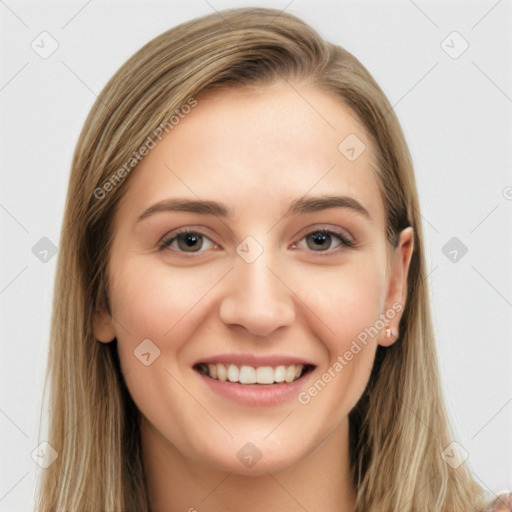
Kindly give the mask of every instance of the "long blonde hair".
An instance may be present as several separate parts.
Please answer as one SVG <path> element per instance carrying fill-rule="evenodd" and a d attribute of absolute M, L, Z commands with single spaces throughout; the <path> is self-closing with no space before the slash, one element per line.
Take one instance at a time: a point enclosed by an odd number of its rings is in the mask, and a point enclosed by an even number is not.
<path fill-rule="evenodd" d="M 110 312 L 108 298 L 109 254 L 115 210 L 134 172 L 125 166 L 148 138 L 194 97 L 200 102 L 200 94 L 216 88 L 263 86 L 282 80 L 292 84 L 307 84 L 334 94 L 357 114 L 373 142 L 378 159 L 377 177 L 387 215 L 387 236 L 389 247 L 396 247 L 398 233 L 409 224 L 414 228 L 414 249 L 408 277 L 408 296 L 401 321 L 399 340 L 389 348 L 379 347 L 367 389 L 350 415 L 351 462 L 358 511 L 393 512 L 466 512 L 482 510 L 481 491 L 464 463 L 454 470 L 442 457 L 442 452 L 453 440 L 441 394 L 429 303 L 420 209 L 411 159 L 398 120 L 379 86 L 356 58 L 342 48 L 324 41 L 313 29 L 294 16 L 271 9 L 235 9 L 194 20 L 167 31 L 145 45 L 122 66 L 101 92 L 87 117 L 74 154 L 60 242 L 54 297 L 48 369 L 50 419 L 48 441 L 58 453 L 58 459 L 43 472 L 37 506 L 38 512 L 149 512 L 149 504 L 140 448 L 139 413 L 126 388 L 117 355 L 116 342 L 108 344 L 96 342 L 92 329 L 93 312 L 103 308 Z"/>

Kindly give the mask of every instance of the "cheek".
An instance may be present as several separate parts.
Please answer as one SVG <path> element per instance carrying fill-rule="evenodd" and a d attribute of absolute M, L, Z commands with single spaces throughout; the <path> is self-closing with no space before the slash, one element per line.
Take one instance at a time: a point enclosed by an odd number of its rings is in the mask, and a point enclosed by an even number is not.
<path fill-rule="evenodd" d="M 164 368 L 181 380 L 188 366 L 179 364 L 183 351 L 194 337 L 197 330 L 201 329 L 210 306 L 211 292 L 225 272 L 223 268 L 174 268 L 168 265 L 148 264 L 149 258 L 134 258 L 119 261 L 116 274 L 112 279 L 111 296 L 112 313 L 115 323 L 118 352 L 122 369 L 127 381 L 139 382 L 133 391 L 136 395 L 139 389 L 154 387 L 153 391 L 158 391 L 155 379 L 161 379 Z"/>
<path fill-rule="evenodd" d="M 156 265 L 151 266 L 135 260 L 125 264 L 113 281 L 112 292 L 112 311 L 121 339 L 134 343 L 143 339 L 149 338 L 172 349 L 172 340 L 176 340 L 175 331 L 189 325 L 188 318 L 190 312 L 200 305 L 201 300 L 212 286 L 212 275 L 207 275 L 203 272 L 191 269 L 186 270 Z"/>
<path fill-rule="evenodd" d="M 179 364 L 182 350 L 200 326 L 208 300 L 208 292 L 218 280 L 212 271 L 207 274 L 196 269 L 181 269 L 147 264 L 134 258 L 117 267 L 117 274 L 112 278 L 111 295 L 112 316 L 115 322 L 117 346 L 122 372 L 131 396 L 140 411 L 155 425 L 169 424 L 168 418 L 177 416 L 189 406 L 190 397 L 178 383 L 186 381 L 191 368 Z M 184 435 L 179 426 L 172 424 L 174 435 Z"/>
<path fill-rule="evenodd" d="M 301 294 L 304 298 L 304 302 L 318 319 L 317 323 L 321 329 L 321 339 L 329 350 L 332 359 L 349 349 L 352 340 L 373 326 L 382 327 L 379 322 L 384 296 L 384 283 L 381 268 L 369 259 L 356 264 L 321 272 L 314 270 L 302 274 L 302 290 Z"/>
<path fill-rule="evenodd" d="M 299 398 L 299 403 L 306 405 L 309 413 L 329 416 L 332 428 L 355 406 L 366 386 L 372 369 L 378 338 L 383 327 L 381 313 L 385 288 L 381 267 L 371 257 L 356 263 L 327 272 L 312 271 L 310 275 L 304 274 L 302 294 L 305 298 L 304 314 L 309 314 L 309 323 L 327 351 L 328 361 L 322 369 L 322 374 L 317 377 Z"/>

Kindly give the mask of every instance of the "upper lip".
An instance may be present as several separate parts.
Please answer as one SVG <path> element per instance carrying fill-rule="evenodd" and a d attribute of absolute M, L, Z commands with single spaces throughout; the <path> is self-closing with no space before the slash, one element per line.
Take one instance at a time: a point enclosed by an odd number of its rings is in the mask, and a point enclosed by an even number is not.
<path fill-rule="evenodd" d="M 306 359 L 301 357 L 289 355 L 279 355 L 257 356 L 253 354 L 218 354 L 220 355 L 210 356 L 196 361 L 195 365 L 202 363 L 209 364 L 218 364 L 216 363 L 233 364 L 239 366 L 245 365 L 254 367 L 273 366 L 273 367 L 281 365 L 287 366 L 290 365 L 316 366 Z"/>

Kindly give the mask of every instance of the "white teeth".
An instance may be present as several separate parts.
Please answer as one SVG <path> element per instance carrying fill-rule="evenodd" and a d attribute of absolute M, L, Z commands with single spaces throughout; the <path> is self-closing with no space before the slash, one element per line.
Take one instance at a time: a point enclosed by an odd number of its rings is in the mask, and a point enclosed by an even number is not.
<path fill-rule="evenodd" d="M 286 367 L 285 381 L 288 382 L 292 382 L 295 378 L 295 366 L 293 365 Z"/>
<path fill-rule="evenodd" d="M 218 364 L 214 366 L 218 367 L 217 368 L 217 379 L 224 382 L 227 380 L 227 372 L 225 366 L 222 364 Z"/>
<path fill-rule="evenodd" d="M 238 379 L 241 384 L 253 384 L 257 382 L 257 374 L 256 370 L 252 367 L 248 366 L 242 366 L 240 369 L 239 375 L 239 379 Z"/>
<path fill-rule="evenodd" d="M 286 367 L 283 365 L 279 365 L 281 366 L 276 367 L 274 371 L 274 378 L 275 382 L 279 383 L 284 382 L 286 374 Z M 302 368 L 300 365 L 298 367 Z"/>
<path fill-rule="evenodd" d="M 227 375 L 227 379 L 231 382 L 238 382 L 239 376 L 239 371 L 238 367 L 232 364 L 228 366 Z"/>
<path fill-rule="evenodd" d="M 221 363 L 215 364 L 207 364 L 208 371 L 207 373 L 211 378 L 225 382 L 226 381 L 247 385 L 254 384 L 269 384 L 286 382 L 288 383 L 292 382 L 301 376 L 304 366 L 302 365 L 280 365 L 275 367 L 265 366 L 255 368 L 251 366 L 244 365 L 240 367 L 233 364 L 226 365 Z"/>
<path fill-rule="evenodd" d="M 256 371 L 257 382 L 260 384 L 270 384 L 274 383 L 274 372 L 272 367 L 268 366 L 264 367 L 258 367 Z"/>

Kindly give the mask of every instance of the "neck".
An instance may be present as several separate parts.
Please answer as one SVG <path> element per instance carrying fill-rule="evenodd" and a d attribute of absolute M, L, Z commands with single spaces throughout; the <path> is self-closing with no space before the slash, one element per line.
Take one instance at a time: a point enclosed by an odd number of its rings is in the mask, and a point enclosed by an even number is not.
<path fill-rule="evenodd" d="M 284 470 L 251 476 L 232 473 L 216 469 L 201 461 L 193 461 L 187 458 L 157 432 L 146 420 L 141 418 L 141 431 L 143 458 L 152 512 L 196 512 L 239 511 L 242 507 L 245 512 L 259 511 L 274 512 L 285 510 L 291 512 L 309 510 L 321 510 L 325 512 L 354 512 L 355 494 L 350 472 L 348 445 L 348 419 L 315 451 Z"/>

